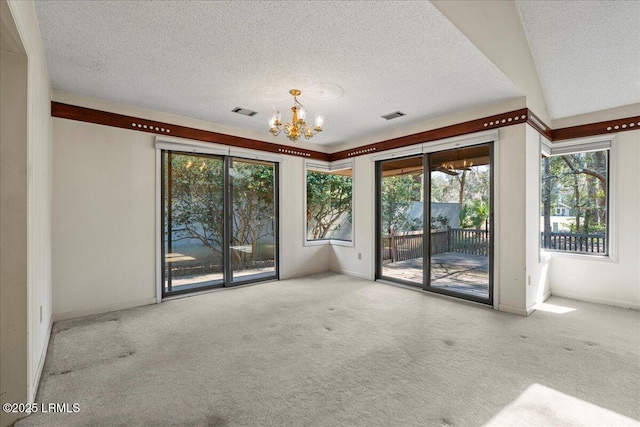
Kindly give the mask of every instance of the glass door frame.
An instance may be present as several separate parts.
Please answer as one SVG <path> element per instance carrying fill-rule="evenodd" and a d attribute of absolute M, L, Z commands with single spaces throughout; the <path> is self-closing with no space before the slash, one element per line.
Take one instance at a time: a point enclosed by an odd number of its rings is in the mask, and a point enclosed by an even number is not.
<path fill-rule="evenodd" d="M 424 173 L 426 161 L 426 154 L 416 154 L 400 157 L 396 157 L 375 162 L 375 235 L 376 257 L 375 280 L 384 280 L 419 288 L 425 289 L 425 278 L 429 270 L 428 266 L 429 258 L 425 249 L 424 241 L 425 229 L 425 218 L 427 218 L 428 210 L 427 203 L 423 202 L 423 242 L 422 267 L 423 281 L 421 285 L 419 283 L 383 275 L 382 270 L 382 241 L 383 237 L 382 222 L 382 166 L 385 162 L 416 158 L 422 157 L 423 179 L 422 197 L 425 198 L 425 188 L 427 184 Z"/>
<path fill-rule="evenodd" d="M 494 192 L 494 141 L 470 146 L 450 148 L 425 154 L 425 163 L 426 167 L 425 172 L 429 171 L 429 177 L 428 182 L 425 186 L 425 201 L 425 218 L 430 218 L 431 214 L 431 155 L 448 151 L 454 151 L 466 148 L 474 147 L 474 148 L 486 146 L 489 148 L 489 216 L 488 221 L 489 227 L 488 240 L 488 298 L 483 298 L 469 294 L 451 291 L 441 288 L 431 286 L 431 252 L 432 240 L 430 237 L 426 246 L 426 254 L 428 270 L 425 273 L 424 290 L 493 306 L 494 294 L 493 278 L 494 262 L 494 201 L 495 197 Z"/>
<path fill-rule="evenodd" d="M 463 299 L 493 306 L 494 298 L 494 245 L 495 187 L 494 183 L 495 177 L 495 141 L 486 142 L 460 147 L 443 148 L 443 149 L 422 154 L 423 176 L 423 281 L 422 284 L 382 275 L 382 240 L 383 236 L 382 223 L 382 166 L 384 162 L 417 157 L 419 155 L 410 155 L 403 157 L 392 158 L 381 160 L 375 162 L 375 239 L 376 251 L 375 280 L 385 280 L 421 289 L 425 291 Z M 431 286 L 431 243 L 430 228 L 431 206 L 431 170 L 430 165 L 431 155 L 441 152 L 450 151 L 471 147 L 481 147 L 486 145 L 489 149 L 489 206 L 488 281 L 488 298 L 481 298 L 477 296 L 448 290 Z M 427 235 L 429 236 L 425 244 L 424 240 Z"/>
<path fill-rule="evenodd" d="M 233 178 L 230 173 L 234 160 L 253 162 L 260 159 L 247 159 L 237 156 L 225 156 L 225 190 L 224 201 L 225 205 L 224 236 L 225 245 L 224 256 L 224 287 L 232 287 L 261 282 L 266 281 L 279 280 L 279 209 L 280 205 L 279 176 L 279 162 L 265 160 L 264 162 L 273 164 L 274 170 L 273 182 L 274 188 L 274 235 L 275 239 L 274 256 L 274 276 L 260 277 L 252 279 L 234 280 L 233 272 L 232 251 L 231 244 L 233 231 L 232 227 L 233 215 Z"/>
<path fill-rule="evenodd" d="M 240 156 L 234 156 L 166 149 L 160 149 L 160 156 L 160 248 L 160 283 L 161 299 L 170 298 L 176 296 L 221 288 L 227 288 L 266 281 L 279 280 L 280 229 L 279 225 L 280 201 L 280 162 L 272 160 L 263 160 L 274 165 L 274 211 L 275 215 L 274 228 L 274 275 L 233 282 L 232 268 L 230 256 L 232 209 L 232 191 L 230 169 L 233 159 L 251 161 L 256 159 L 245 159 Z M 223 239 L 222 258 L 223 266 L 222 271 L 223 277 L 221 282 L 208 285 L 175 291 L 167 292 L 165 285 L 167 279 L 166 264 L 165 233 L 166 222 L 165 213 L 165 201 L 167 193 L 171 194 L 170 182 L 172 169 L 168 166 L 165 172 L 165 161 L 169 163 L 171 154 L 220 159 L 223 163 Z"/>

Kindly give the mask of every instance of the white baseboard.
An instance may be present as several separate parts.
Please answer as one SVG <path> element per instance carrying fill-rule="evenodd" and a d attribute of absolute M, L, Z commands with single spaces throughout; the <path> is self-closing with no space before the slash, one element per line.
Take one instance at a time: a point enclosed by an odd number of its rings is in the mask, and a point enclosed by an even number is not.
<path fill-rule="evenodd" d="M 113 304 L 98 307 L 75 310 L 61 313 L 54 313 L 53 318 L 53 322 L 94 315 L 125 309 L 158 303 L 154 295 L 153 297 Z"/>
<path fill-rule="evenodd" d="M 356 272 L 345 270 L 337 269 L 339 270 L 331 270 L 331 271 L 339 274 L 343 274 L 360 278 L 367 280 L 374 280 L 372 276 L 368 276 L 368 275 Z"/>
<path fill-rule="evenodd" d="M 37 393 L 44 365 L 46 358 L 48 348 L 51 335 L 53 323 L 53 316 L 50 316 L 48 322 L 46 337 L 42 353 L 39 360 L 31 390 L 31 396 L 29 396 L 29 403 L 34 403 Z"/>
<path fill-rule="evenodd" d="M 544 293 L 539 301 L 535 301 L 533 304 L 528 307 L 527 308 L 526 313 L 527 311 L 527 316 L 531 315 L 535 310 L 536 312 L 536 307 L 540 304 L 544 303 L 551 295 L 550 289 Z"/>
<path fill-rule="evenodd" d="M 499 304 L 498 306 L 498 310 L 501 311 L 526 317 L 534 311 L 533 309 L 527 310 L 520 308 L 514 307 L 507 305 L 503 304 Z"/>
<path fill-rule="evenodd" d="M 640 305 L 622 301 L 618 301 L 599 298 L 596 298 L 553 290 L 550 295 L 566 298 L 582 301 L 607 305 L 638 310 L 640 310 Z"/>

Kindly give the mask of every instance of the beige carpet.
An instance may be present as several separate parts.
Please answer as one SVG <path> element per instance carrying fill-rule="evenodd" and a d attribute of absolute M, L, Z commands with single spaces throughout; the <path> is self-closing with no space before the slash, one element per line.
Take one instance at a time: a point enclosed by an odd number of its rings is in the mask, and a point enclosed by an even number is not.
<path fill-rule="evenodd" d="M 34 414 L 20 421 L 17 426 L 150 426 L 173 425 L 246 426 L 337 426 L 636 425 L 640 414 L 640 312 L 557 298 L 548 300 L 550 311 L 538 311 L 528 319 L 392 286 L 331 273 L 222 291 L 109 314 L 55 324 L 37 399 L 38 403 L 79 403 L 79 413 Z"/>

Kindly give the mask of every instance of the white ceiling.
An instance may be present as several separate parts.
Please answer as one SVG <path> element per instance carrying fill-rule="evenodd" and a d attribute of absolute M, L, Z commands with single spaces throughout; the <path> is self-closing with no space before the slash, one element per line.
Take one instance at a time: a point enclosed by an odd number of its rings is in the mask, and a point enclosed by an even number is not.
<path fill-rule="evenodd" d="M 517 4 L 536 66 L 548 109 L 552 119 L 556 119 L 640 102 L 640 1 L 526 1 L 519 0 Z"/>
<path fill-rule="evenodd" d="M 269 138 L 267 121 L 274 105 L 279 107 L 287 120 L 292 102 L 287 90 L 294 88 L 302 89 L 300 100 L 308 110 L 311 118 L 316 111 L 326 115 L 324 132 L 310 141 L 330 146 L 459 111 L 523 95 L 506 76 L 428 1 L 403 2 L 377 1 L 370 2 L 276 1 L 249 2 L 37 1 L 36 6 L 53 88 L 265 133 L 265 138 Z M 236 106 L 259 112 L 253 118 L 230 112 Z M 399 110 L 407 116 L 387 122 L 379 116 Z"/>

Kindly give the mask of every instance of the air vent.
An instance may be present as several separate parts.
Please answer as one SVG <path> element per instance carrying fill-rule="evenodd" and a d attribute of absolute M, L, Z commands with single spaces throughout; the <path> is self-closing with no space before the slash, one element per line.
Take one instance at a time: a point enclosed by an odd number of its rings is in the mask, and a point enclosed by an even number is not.
<path fill-rule="evenodd" d="M 390 113 L 382 116 L 380 117 L 383 118 L 386 120 L 391 120 L 400 117 L 405 116 L 406 114 L 399 111 L 395 111 L 397 112 Z"/>
<path fill-rule="evenodd" d="M 252 117 L 256 115 L 257 113 L 258 112 L 254 111 L 251 110 L 238 107 L 237 107 L 233 109 L 232 112 L 247 116 Z"/>

